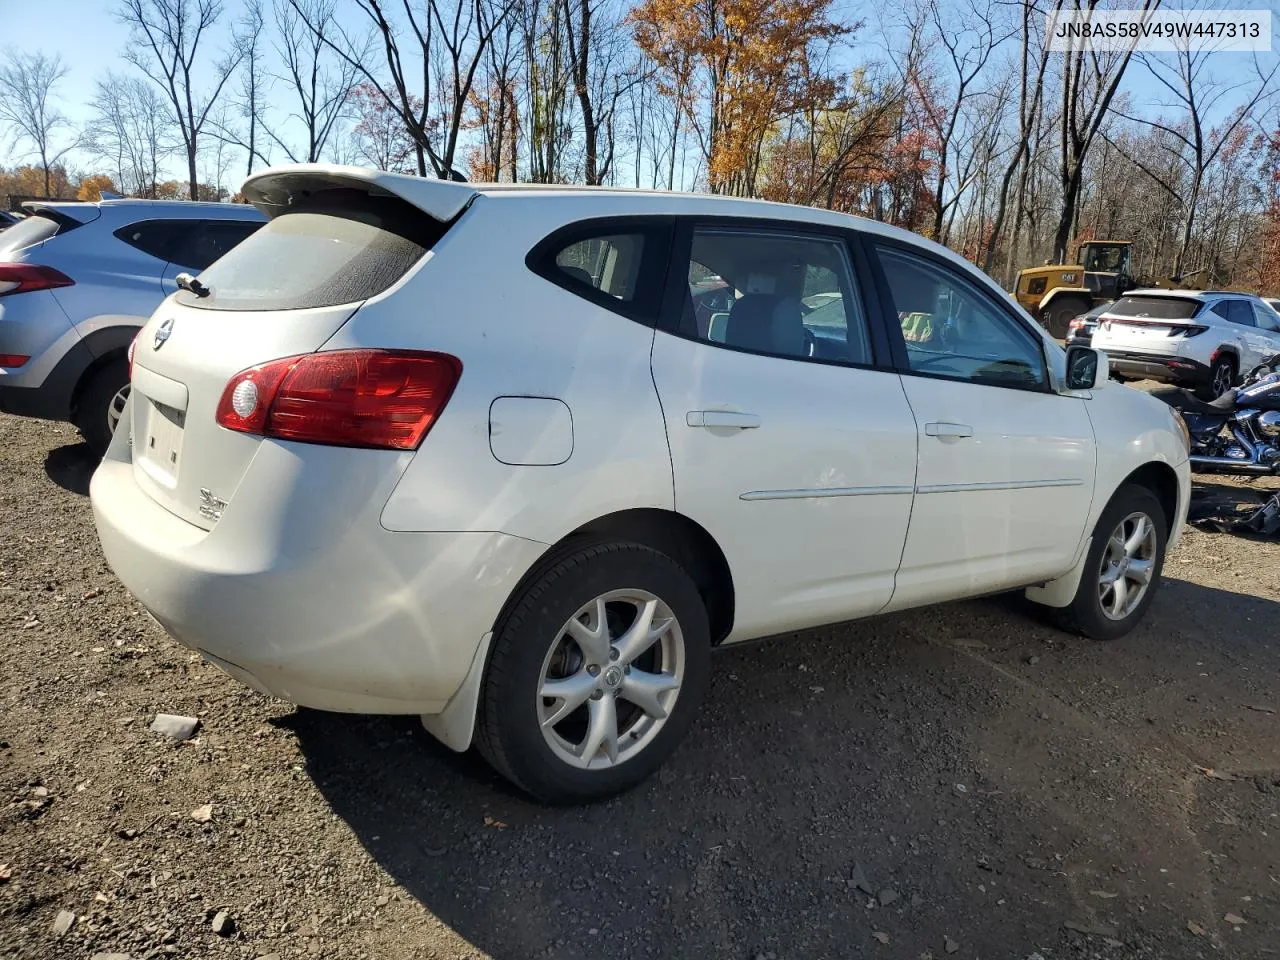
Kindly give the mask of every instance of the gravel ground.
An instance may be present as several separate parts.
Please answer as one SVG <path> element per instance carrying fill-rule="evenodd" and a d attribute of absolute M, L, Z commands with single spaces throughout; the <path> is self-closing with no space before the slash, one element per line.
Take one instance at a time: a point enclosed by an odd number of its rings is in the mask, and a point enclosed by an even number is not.
<path fill-rule="evenodd" d="M 1168 958 L 1280 956 L 1280 543 L 1190 531 L 1166 567 L 1166 582 L 1145 624 L 1117 644 L 1092 643 L 1048 628 L 1021 599 L 1000 597 L 847 625 L 718 652 L 708 704 L 688 740 L 658 776 L 626 796 L 585 809 L 544 809 L 524 801 L 476 759 L 442 749 L 414 721 L 305 712 L 246 690 L 167 638 L 115 581 L 99 553 L 85 493 L 90 466 L 72 427 L 0 417 L 0 956 L 28 958 L 150 957 L 219 958 L 655 957 Z M 148 730 L 157 712 L 199 717 L 197 738 L 178 744 Z"/>

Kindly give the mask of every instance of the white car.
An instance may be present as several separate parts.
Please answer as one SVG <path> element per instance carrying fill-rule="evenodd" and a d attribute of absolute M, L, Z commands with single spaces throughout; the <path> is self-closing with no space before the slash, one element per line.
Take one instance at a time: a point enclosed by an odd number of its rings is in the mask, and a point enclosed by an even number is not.
<path fill-rule="evenodd" d="M 1112 371 L 1123 379 L 1149 379 L 1194 388 L 1201 400 L 1213 400 L 1240 381 L 1240 377 L 1270 355 L 1280 353 L 1280 316 L 1257 296 L 1242 293 L 1147 289 L 1131 291 L 1110 305 L 1100 317 L 1090 345 L 1107 353 Z"/>
<path fill-rule="evenodd" d="M 829 211 L 705 196 L 590 189 L 463 185 L 343 167 L 303 166 L 262 171 L 243 190 L 270 222 L 163 304 L 134 342 L 130 404 L 90 490 L 101 546 L 118 577 L 173 636 L 254 689 L 318 709 L 422 715 L 429 731 L 457 751 L 476 743 L 501 773 L 544 801 L 581 801 L 617 792 L 651 773 L 686 733 L 706 691 L 712 646 L 1018 587 L 1095 638 L 1120 637 L 1146 613 L 1188 507 L 1187 435 L 1170 407 L 1143 393 L 1107 384 L 1105 357 L 1085 347 L 1066 354 L 989 279 L 957 255 L 902 230 Z M 693 303 L 711 275 L 730 289 L 719 320 Z"/>

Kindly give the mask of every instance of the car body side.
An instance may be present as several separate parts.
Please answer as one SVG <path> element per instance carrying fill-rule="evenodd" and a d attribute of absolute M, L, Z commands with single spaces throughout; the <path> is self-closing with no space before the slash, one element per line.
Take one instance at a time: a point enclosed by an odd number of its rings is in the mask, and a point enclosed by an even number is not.
<path fill-rule="evenodd" d="M 735 585 L 767 578 L 769 543 L 756 556 L 726 555 L 707 532 L 714 518 L 685 513 L 677 499 L 666 422 L 649 361 L 656 337 L 672 336 L 565 290 L 525 267 L 526 256 L 542 239 L 568 223 L 617 217 L 737 217 L 817 224 L 925 243 L 901 230 L 833 213 L 745 201 L 719 200 L 711 210 L 685 196 L 547 191 L 479 193 L 430 253 L 391 288 L 365 302 L 322 346 L 323 351 L 365 347 L 439 351 L 461 358 L 464 371 L 447 408 L 416 453 L 341 449 L 264 440 L 213 530 L 202 530 L 155 506 L 136 487 L 126 433 L 119 430 L 93 482 L 93 502 L 105 552 L 122 579 L 171 633 L 256 689 L 324 709 L 425 714 L 429 729 L 455 750 L 467 747 L 490 634 L 519 585 L 563 544 L 605 528 L 624 539 L 682 542 L 692 563 L 723 569 L 730 610 L 716 639 L 729 643 L 775 633 L 777 625 L 742 613 L 753 605 L 732 603 Z M 1165 405 L 1133 390 L 1109 388 L 1077 396 L 1092 422 L 1097 460 L 1092 498 L 1066 579 L 1078 568 L 1094 524 L 1114 492 L 1133 476 L 1164 491 L 1174 543 L 1190 498 L 1186 455 Z M 997 300 L 1007 299 L 998 286 L 949 250 L 929 248 Z M 1064 352 L 1022 311 L 1028 329 L 1040 335 L 1055 386 L 1065 378 Z M 284 608 L 273 595 L 273 583 L 287 577 L 311 598 L 305 609 Z M 557 465 L 536 438 L 562 435 L 568 409 L 572 455 Z M 345 584 L 350 569 L 380 584 L 376 596 L 359 595 Z M 240 634 L 232 648 L 207 644 L 209 618 L 224 620 L 218 635 Z M 254 530 L 263 551 L 246 556 L 236 550 L 236 531 Z M 312 637 L 300 651 L 275 645 L 275 633 Z M 501 283 L 475 282 L 477 268 L 502 275 Z M 1041 599 L 1053 605 L 1058 594 L 1049 588 Z"/>

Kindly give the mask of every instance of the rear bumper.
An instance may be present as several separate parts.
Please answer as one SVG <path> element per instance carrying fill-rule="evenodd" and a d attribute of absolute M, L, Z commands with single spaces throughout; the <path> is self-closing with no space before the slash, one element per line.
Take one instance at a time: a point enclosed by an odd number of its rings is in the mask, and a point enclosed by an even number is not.
<path fill-rule="evenodd" d="M 1209 381 L 1210 368 L 1201 362 L 1181 356 L 1159 356 L 1144 354 L 1129 354 L 1107 350 L 1111 371 L 1129 377 L 1183 385 L 1195 385 Z"/>
<path fill-rule="evenodd" d="M 221 519 L 210 532 L 188 523 L 156 504 L 137 485 L 122 430 L 92 480 L 91 496 L 96 526 L 107 561 L 121 581 L 172 636 L 236 678 L 262 692 L 313 708 L 346 712 L 439 714 L 462 683 L 479 645 L 518 580 L 546 548 L 542 544 L 498 533 L 392 533 L 378 524 L 383 498 L 368 496 L 365 508 L 350 512 L 340 495 L 333 510 L 322 509 L 335 498 L 315 494 L 325 481 L 300 445 L 264 443 Z"/>

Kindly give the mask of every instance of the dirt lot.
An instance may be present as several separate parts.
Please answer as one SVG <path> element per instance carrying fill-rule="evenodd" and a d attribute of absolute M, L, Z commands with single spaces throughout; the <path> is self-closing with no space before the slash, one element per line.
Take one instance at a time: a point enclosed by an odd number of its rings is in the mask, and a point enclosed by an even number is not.
<path fill-rule="evenodd" d="M 414 721 L 302 712 L 244 689 L 164 636 L 114 580 L 99 552 L 85 495 L 89 466 L 72 427 L 0 417 L 0 957 L 65 959 L 102 953 L 193 958 L 680 957 L 1184 958 L 1280 956 L 1280 544 L 1191 531 L 1171 560 L 1151 617 L 1133 636 L 1107 646 L 1047 628 L 1019 598 L 996 598 L 828 629 L 718 653 L 710 701 L 688 740 L 662 774 L 629 795 L 588 809 L 541 809 L 513 793 L 479 761 L 438 747 Z M 177 745 L 147 730 L 157 711 L 199 716 L 198 739 Z M 53 932 L 60 910 L 75 914 L 66 934 Z M 215 934 L 213 919 L 224 909 L 234 926 Z M 211 804 L 207 823 L 191 814 Z"/>

